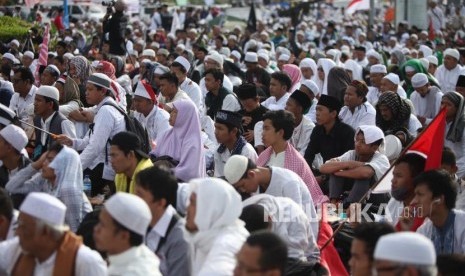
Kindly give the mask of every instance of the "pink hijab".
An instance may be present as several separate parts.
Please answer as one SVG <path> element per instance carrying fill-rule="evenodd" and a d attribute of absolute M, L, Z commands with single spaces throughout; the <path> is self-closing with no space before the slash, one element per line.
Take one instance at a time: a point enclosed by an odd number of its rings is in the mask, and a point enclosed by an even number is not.
<path fill-rule="evenodd" d="M 300 87 L 300 82 L 302 78 L 302 74 L 299 67 L 293 64 L 285 64 L 283 67 L 283 72 L 286 72 L 290 77 L 292 82 L 292 86 L 289 92 L 292 93 Z"/>
<path fill-rule="evenodd" d="M 158 157 L 167 155 L 180 162 L 174 169 L 175 176 L 186 183 L 192 179 L 206 176 L 205 158 L 203 148 L 201 137 L 201 129 L 198 111 L 194 103 L 190 100 L 178 100 L 172 103 L 174 107 L 178 111 L 176 119 L 173 127 L 162 134 L 159 145 L 156 148 L 154 154 Z"/>

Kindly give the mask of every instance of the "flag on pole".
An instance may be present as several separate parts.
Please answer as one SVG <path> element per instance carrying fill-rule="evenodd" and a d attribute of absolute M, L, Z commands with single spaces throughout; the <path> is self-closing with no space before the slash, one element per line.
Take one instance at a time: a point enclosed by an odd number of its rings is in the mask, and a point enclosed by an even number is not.
<path fill-rule="evenodd" d="M 359 10 L 369 10 L 370 8 L 370 0 L 352 0 L 347 7 L 346 6 L 345 13 L 348 15 L 350 15 L 354 13 Z"/>
<path fill-rule="evenodd" d="M 407 153 L 414 153 L 426 158 L 425 170 L 428 170 L 440 168 L 442 159 L 442 155 L 444 144 L 446 121 L 446 110 L 444 107 L 430 123 L 426 128 L 412 143 L 405 151 Z M 394 166 L 392 166 L 383 176 L 375 188 L 372 193 L 376 194 L 390 192 L 391 188 L 392 171 Z"/>
<path fill-rule="evenodd" d="M 320 230 L 319 230 L 317 243 L 320 250 L 320 261 L 322 265 L 329 271 L 329 275 L 338 276 L 349 276 L 349 275 L 343 264 L 337 251 L 332 240 L 328 241 L 333 237 L 333 231 L 330 224 L 328 222 L 326 213 L 327 207 L 323 203 L 321 211 Z"/>
<path fill-rule="evenodd" d="M 39 75 L 39 71 L 40 65 L 47 66 L 48 54 L 48 46 L 50 38 L 50 24 L 47 23 L 45 27 L 42 44 L 40 46 L 39 56 L 38 65 L 35 72 L 34 73 L 36 87 L 40 82 Z"/>
<path fill-rule="evenodd" d="M 252 2 L 250 10 L 249 17 L 247 22 L 247 26 L 246 29 L 253 33 L 257 31 L 256 25 L 256 18 L 255 7 L 254 2 Z"/>
<path fill-rule="evenodd" d="M 63 23 L 65 27 L 65 29 L 68 29 L 69 27 L 69 13 L 68 0 L 63 0 L 63 12 L 64 10 L 63 19 Z"/>

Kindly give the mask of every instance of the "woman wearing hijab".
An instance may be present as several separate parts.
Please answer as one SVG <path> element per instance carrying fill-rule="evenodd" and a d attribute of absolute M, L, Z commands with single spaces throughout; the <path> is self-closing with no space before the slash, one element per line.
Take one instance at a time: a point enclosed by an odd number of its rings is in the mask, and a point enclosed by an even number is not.
<path fill-rule="evenodd" d="M 419 59 L 411 59 L 407 61 L 401 66 L 400 72 L 401 76 L 404 80 L 404 83 L 403 87 L 407 94 L 407 97 L 410 98 L 410 96 L 413 92 L 415 90 L 412 85 L 411 80 L 412 77 L 417 73 L 423 73 L 427 75 L 430 85 L 438 87 L 440 87 L 435 77 L 428 73 L 428 72 L 424 67 Z"/>
<path fill-rule="evenodd" d="M 80 102 L 79 95 L 79 88 L 74 79 L 61 77 L 56 81 L 54 86 L 58 89 L 59 93 L 59 105 L 60 103 L 59 109 L 60 113 L 61 113 L 67 117 L 72 111 L 77 110 L 82 107 L 82 103 Z"/>
<path fill-rule="evenodd" d="M 125 72 L 125 66 L 124 62 L 121 57 L 117 56 L 113 56 L 111 60 L 111 62 L 113 65 L 115 69 L 115 74 L 116 80 L 125 90 L 127 95 L 133 95 L 133 94 L 130 77 Z"/>
<path fill-rule="evenodd" d="M 315 82 L 316 83 L 318 82 L 317 65 L 313 59 L 309 58 L 305 58 L 303 59 L 302 59 L 299 65 L 302 75 L 302 79 L 305 80 L 311 80 Z"/>
<path fill-rule="evenodd" d="M 176 165 L 173 170 L 176 177 L 185 182 L 189 181 L 194 178 L 204 177 L 206 172 L 204 152 L 201 136 L 201 129 L 198 111 L 194 103 L 190 100 L 178 100 L 173 103 L 173 109 L 171 110 L 169 122 L 172 128 L 166 131 L 159 139 L 160 143 L 156 148 L 153 153 L 156 158 L 161 159 L 164 157 L 171 157 Z"/>
<path fill-rule="evenodd" d="M 115 66 L 114 68 L 113 64 L 107 61 L 100 61 L 96 68 L 96 72 L 105 74 L 106 75 L 111 79 L 111 90 L 114 96 L 117 103 L 123 110 L 127 110 L 126 92 L 125 90 L 117 81 L 115 73 L 116 73 Z"/>
<path fill-rule="evenodd" d="M 316 82 L 319 88 L 320 94 L 328 95 L 328 76 L 331 69 L 337 65 L 331 60 L 326 58 L 322 58 L 318 60 L 317 67 L 318 82 Z M 319 95 L 315 95 L 318 97 L 319 99 Z"/>
<path fill-rule="evenodd" d="M 302 74 L 298 66 L 297 66 L 293 64 L 285 64 L 283 67 L 283 72 L 286 72 L 289 76 L 291 78 L 292 84 L 290 90 L 287 92 L 292 93 L 300 87 L 300 82 L 302 78 Z"/>
<path fill-rule="evenodd" d="M 240 195 L 231 185 L 223 180 L 215 178 L 204 178 L 202 179 L 196 179 L 190 182 L 191 192 L 187 209 L 186 224 L 186 239 L 190 245 L 191 251 L 192 275 L 232 275 L 236 264 L 235 256 L 249 234 L 244 226 L 244 222 L 238 219 L 243 209 Z"/>
<path fill-rule="evenodd" d="M 463 178 L 465 175 L 465 115 L 465 102 L 464 97 L 460 94 L 456 92 L 447 92 L 442 98 L 441 104 L 441 108 L 446 107 L 447 111 L 446 116 L 446 135 L 445 139 L 444 146 L 449 148 L 455 153 L 457 160 L 456 164 L 458 168 L 457 175 L 459 178 Z"/>
<path fill-rule="evenodd" d="M 381 95 L 376 106 L 376 125 L 383 130 L 385 136 L 392 134 L 398 137 L 402 142 L 403 146 L 406 146 L 413 138 L 417 134 L 417 129 L 412 129 L 412 125 L 417 125 L 412 123 L 411 122 L 411 118 L 416 116 L 411 114 L 411 106 L 396 93 L 388 91 L 381 94 Z"/>
<path fill-rule="evenodd" d="M 343 64 L 340 59 L 342 52 L 336 49 L 331 49 L 326 52 L 326 56 L 333 61 L 336 65 L 336 66 L 341 67 L 343 66 Z"/>
<path fill-rule="evenodd" d="M 354 80 L 359 81 L 363 81 L 363 68 L 354 60 L 350 59 L 345 62 L 344 67 L 349 76 L 352 81 Z"/>
<path fill-rule="evenodd" d="M 83 177 L 81 164 L 79 154 L 72 149 L 55 143 L 47 152 L 42 155 L 40 159 L 32 163 L 13 176 L 6 185 L 6 190 L 12 193 L 26 194 L 32 192 L 44 192 L 54 196 L 61 200 L 67 207 L 65 221 L 72 231 L 76 232 L 80 223 L 86 214 L 92 211 L 91 205 L 83 191 Z"/>
<path fill-rule="evenodd" d="M 79 89 L 79 94 L 81 103 L 83 103 L 85 107 L 90 107 L 87 103 L 85 93 L 87 88 L 85 87 L 87 80 L 92 73 L 92 70 L 86 58 L 82 56 L 76 56 L 71 58 L 69 62 L 69 69 L 68 76 L 71 77 L 74 82 L 78 85 Z"/>
<path fill-rule="evenodd" d="M 341 67 L 333 67 L 329 72 L 327 80 L 327 93 L 328 95 L 336 98 L 342 103 L 344 102 L 344 97 L 345 91 L 347 87 L 350 83 L 351 81 L 350 77 L 346 71 Z"/>

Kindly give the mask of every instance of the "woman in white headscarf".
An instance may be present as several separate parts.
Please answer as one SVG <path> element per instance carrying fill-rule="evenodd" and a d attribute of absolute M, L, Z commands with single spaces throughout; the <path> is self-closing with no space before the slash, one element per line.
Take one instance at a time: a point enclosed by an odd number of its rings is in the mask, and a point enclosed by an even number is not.
<path fill-rule="evenodd" d="M 249 234 L 239 217 L 242 211 L 242 205 L 241 198 L 237 191 L 228 183 L 223 180 L 215 178 L 204 178 L 202 179 L 196 179 L 190 182 L 191 193 L 187 210 L 185 236 L 191 247 L 192 275 L 232 275 L 236 264 L 235 255 L 240 249 Z"/>
<path fill-rule="evenodd" d="M 301 69 L 303 79 L 306 80 L 311 80 L 315 82 L 316 83 L 318 82 L 317 65 L 315 61 L 313 59 L 309 58 L 305 58 L 303 59 L 302 59 L 299 65 L 300 71 Z"/>
<path fill-rule="evenodd" d="M 54 196 L 61 200 L 67 207 L 65 218 L 65 222 L 73 232 L 76 232 L 80 223 L 85 215 L 93 210 L 83 190 L 83 179 L 82 168 L 80 158 L 78 153 L 72 149 L 58 144 L 53 144 L 50 148 L 40 159 L 32 163 L 25 168 L 21 170 L 10 179 L 6 186 L 8 192 L 18 194 L 26 194 L 32 192 L 44 192 Z"/>
<path fill-rule="evenodd" d="M 328 83 L 327 83 L 329 72 L 332 68 L 336 66 L 336 64 L 330 59 L 324 58 L 318 59 L 317 68 L 318 82 L 316 82 L 319 88 L 320 94 L 324 94 L 326 95 L 328 94 L 327 87 Z M 319 95 L 316 97 L 319 98 Z"/>
<path fill-rule="evenodd" d="M 261 194 L 250 197 L 243 202 L 244 208 L 251 205 L 257 204 L 263 206 L 267 215 L 270 216 L 271 226 L 271 231 L 277 234 L 285 241 L 288 246 L 288 256 L 291 258 L 313 262 L 318 261 L 319 251 L 316 242 L 318 234 L 318 218 L 314 206 L 305 206 L 305 211 L 291 199 L 283 197 L 276 197 L 266 194 Z"/>
<path fill-rule="evenodd" d="M 456 92 L 449 92 L 444 94 L 442 98 L 441 104 L 441 108 L 445 107 L 447 108 L 446 121 L 447 122 L 446 129 L 446 134 L 445 139 L 444 146 L 449 148 L 455 153 L 457 161 L 456 164 L 458 168 L 457 176 L 461 178 L 465 177 L 465 101 L 464 97 L 460 94 Z"/>
<path fill-rule="evenodd" d="M 341 61 L 340 59 L 342 52 L 336 49 L 331 49 L 326 52 L 327 57 L 331 59 L 335 62 L 336 66 L 342 67 L 344 65 Z"/>
<path fill-rule="evenodd" d="M 363 81 L 363 68 L 355 61 L 350 59 L 346 61 L 344 65 L 344 68 L 351 78 L 351 80 Z"/>

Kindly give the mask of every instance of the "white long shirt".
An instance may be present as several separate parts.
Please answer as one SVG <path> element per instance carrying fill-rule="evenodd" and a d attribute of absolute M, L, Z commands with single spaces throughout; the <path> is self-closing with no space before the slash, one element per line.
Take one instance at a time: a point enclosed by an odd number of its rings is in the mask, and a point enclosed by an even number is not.
<path fill-rule="evenodd" d="M 73 139 L 73 148 L 77 150 L 82 150 L 80 157 L 82 165 L 82 169 L 88 168 L 92 169 L 100 163 L 104 162 L 104 169 L 102 178 L 109 180 L 114 180 L 115 172 L 111 166 L 109 152 L 110 154 L 108 139 L 110 139 L 116 134 L 126 130 L 125 120 L 123 115 L 114 107 L 102 104 L 110 102 L 117 106 L 115 101 L 111 97 L 107 97 L 99 103 L 97 107 L 97 112 L 94 119 L 94 129 L 92 135 L 87 135 L 82 139 Z M 105 151 L 108 156 L 105 156 Z"/>
<path fill-rule="evenodd" d="M 228 76 L 226 75 L 224 75 L 224 77 L 222 85 L 225 88 L 229 91 L 232 92 L 233 90 L 233 85 Z M 200 87 L 202 92 L 203 98 L 205 98 L 208 91 L 205 85 L 205 79 L 204 77 L 200 80 L 199 85 Z"/>
<path fill-rule="evenodd" d="M 119 275 L 123 276 L 161 276 L 161 273 L 159 271 L 159 259 L 147 246 L 143 245 L 133 247 L 119 254 L 115 255 L 111 255 L 107 258 L 109 259 L 108 275 L 115 276 Z"/>
<path fill-rule="evenodd" d="M 434 100 L 435 102 L 434 106 L 434 110 L 427 110 L 428 106 L 428 101 L 426 97 L 422 97 L 417 91 L 415 91 L 411 94 L 410 98 L 415 110 L 415 115 L 423 117 L 427 118 L 426 119 L 426 124 L 429 124 L 434 117 L 438 114 L 440 109 L 443 93 L 439 91 L 435 96 Z"/>
<path fill-rule="evenodd" d="M 21 97 L 16 91 L 12 96 L 10 102 L 9 108 L 17 114 L 20 119 L 25 120 L 27 119 L 29 115 L 28 113 L 28 109 L 34 102 L 35 94 L 38 88 L 36 86 L 32 85 L 32 86 L 25 98 Z"/>
<path fill-rule="evenodd" d="M 456 86 L 459 75 L 461 74 L 462 68 L 459 64 L 454 69 L 450 70 L 447 70 L 444 65 L 440 65 L 442 66 L 439 66 L 435 73 L 435 76 L 440 85 L 441 91 L 447 92 L 451 91 L 455 91 Z"/>
<path fill-rule="evenodd" d="M 231 157 L 231 153 L 229 149 L 226 148 L 224 152 L 220 154 L 217 150 L 215 150 L 214 155 L 214 167 L 215 165 L 214 175 L 215 177 L 219 177 L 224 176 L 224 167 L 227 160 Z M 246 143 L 242 149 L 241 153 L 240 155 L 244 156 L 250 159 L 255 162 L 258 158 L 258 156 L 254 148 L 251 144 L 247 143 Z"/>
<path fill-rule="evenodd" d="M 447 134 L 452 124 L 452 122 L 448 122 L 446 125 L 445 138 L 444 147 L 448 147 L 449 148 L 455 153 L 456 157 L 456 164 L 458 168 L 457 175 L 458 177 L 463 178 L 465 177 L 465 130 L 464 130 L 461 141 L 455 143 L 447 139 Z"/>
<path fill-rule="evenodd" d="M 318 101 L 315 97 L 312 101 L 312 104 L 309 110 L 304 116 L 310 120 L 314 123 L 316 124 L 316 106 Z"/>
<path fill-rule="evenodd" d="M 289 99 L 290 95 L 290 93 L 285 93 L 278 101 L 275 96 L 272 96 L 265 100 L 262 104 L 264 106 L 270 110 L 284 110 L 288 99 Z"/>
<path fill-rule="evenodd" d="M 169 120 L 169 113 L 155 105 L 151 111 L 146 118 L 142 113 L 134 112 L 134 116 L 146 129 L 150 139 L 151 139 L 152 145 L 156 145 L 158 136 L 159 138 L 166 130 L 170 129 Z"/>
<path fill-rule="evenodd" d="M 361 125 L 376 125 L 376 110 L 369 102 L 365 102 L 355 108 L 353 113 L 347 106 L 343 106 L 339 114 L 341 121 L 349 125 L 354 129 L 357 129 Z"/>
<path fill-rule="evenodd" d="M 92 250 L 85 245 L 81 245 L 77 252 L 75 263 L 75 276 L 107 276 L 107 268 L 106 264 L 98 252 Z M 23 252 L 19 244 L 19 238 L 16 237 L 0 243 L 0 275 L 6 272 L 6 275 L 11 275 L 19 256 Z M 33 276 L 53 275 L 53 271 L 55 266 L 56 253 L 53 253 L 48 259 L 41 263 L 37 261 L 35 267 Z"/>
<path fill-rule="evenodd" d="M 201 114 L 204 114 L 205 107 L 204 102 L 204 96 L 203 98 L 202 92 L 199 85 L 188 78 L 186 78 L 179 86 L 179 88 L 185 92 L 190 97 L 197 107 Z"/>
<path fill-rule="evenodd" d="M 314 127 L 315 127 L 315 124 L 310 120 L 304 116 L 301 122 L 298 126 L 294 128 L 293 134 L 290 140 L 290 142 L 299 153 L 300 153 L 303 157 L 310 141 L 310 137 Z"/>

